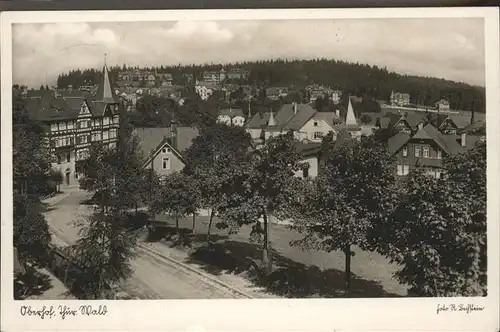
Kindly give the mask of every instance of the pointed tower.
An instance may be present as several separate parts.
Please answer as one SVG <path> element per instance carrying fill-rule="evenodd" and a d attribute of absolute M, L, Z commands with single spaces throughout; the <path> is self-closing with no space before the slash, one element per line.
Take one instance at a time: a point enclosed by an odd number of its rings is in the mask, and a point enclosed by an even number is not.
<path fill-rule="evenodd" d="M 105 59 L 101 77 L 101 81 L 98 88 L 96 95 L 96 101 L 104 102 L 108 104 L 114 104 L 118 103 L 118 99 L 115 94 L 114 90 L 112 89 L 110 80 L 109 73 L 106 62 L 106 57 Z"/>
<path fill-rule="evenodd" d="M 357 127 L 358 125 L 357 120 L 355 116 L 351 100 L 351 99 L 349 96 L 348 103 L 349 101 L 348 106 L 347 113 L 345 122 L 347 127 Z"/>
<path fill-rule="evenodd" d="M 276 125 L 276 122 L 274 118 L 273 112 L 271 110 L 268 122 L 268 126 L 272 126 Z"/>
<path fill-rule="evenodd" d="M 360 139 L 360 138 L 362 134 L 361 128 L 358 124 L 357 120 L 355 116 L 352 104 L 351 98 L 349 95 L 349 102 L 347 111 L 346 120 L 345 121 L 347 130 L 350 134 L 352 138 L 355 138 Z"/>

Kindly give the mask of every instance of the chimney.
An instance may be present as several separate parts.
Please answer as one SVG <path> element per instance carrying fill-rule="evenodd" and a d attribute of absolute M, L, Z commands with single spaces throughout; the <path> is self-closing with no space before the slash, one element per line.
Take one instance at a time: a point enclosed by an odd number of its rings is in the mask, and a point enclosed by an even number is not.
<path fill-rule="evenodd" d="M 295 102 L 292 103 L 293 109 L 294 114 L 297 114 L 297 103 Z"/>
<path fill-rule="evenodd" d="M 340 111 L 338 108 L 335 112 L 336 115 L 339 119 L 340 117 Z"/>
<path fill-rule="evenodd" d="M 418 129 L 420 130 L 424 128 L 423 127 L 424 123 L 422 122 L 421 121 L 418 125 Z"/>
<path fill-rule="evenodd" d="M 461 135 L 461 146 L 464 147 L 466 146 L 466 134 L 464 131 Z"/>
<path fill-rule="evenodd" d="M 170 129 L 170 145 L 175 149 L 177 149 L 177 128 L 176 124 L 175 119 L 173 119 L 171 120 Z"/>

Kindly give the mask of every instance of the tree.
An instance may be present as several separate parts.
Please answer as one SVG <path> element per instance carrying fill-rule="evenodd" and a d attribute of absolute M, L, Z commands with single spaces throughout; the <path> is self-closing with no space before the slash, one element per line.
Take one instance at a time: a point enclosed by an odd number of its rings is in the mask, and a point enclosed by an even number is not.
<path fill-rule="evenodd" d="M 372 120 L 372 118 L 367 114 L 363 114 L 360 119 L 361 123 L 365 124 L 369 124 Z"/>
<path fill-rule="evenodd" d="M 161 188 L 154 197 L 152 208 L 155 213 L 165 212 L 174 218 L 176 223 L 176 231 L 178 237 L 180 235 L 179 224 L 179 219 L 195 212 L 197 200 L 196 192 L 192 187 L 189 177 L 181 173 L 175 172 L 165 177 L 162 181 Z"/>
<path fill-rule="evenodd" d="M 133 257 L 136 243 L 136 235 L 129 230 L 134 225 L 130 225 L 127 211 L 134 202 L 142 200 L 146 194 L 147 181 L 145 181 L 147 174 L 142 168 L 142 159 L 137 149 L 137 141 L 133 139 L 128 140 L 121 137 L 117 149 L 110 149 L 99 145 L 91 148 L 90 155 L 85 161 L 83 169 L 83 177 L 80 183 L 82 188 L 93 193 L 96 200 L 96 208 L 93 214 L 79 223 L 81 237 L 77 242 L 72 252 L 75 259 L 82 272 L 79 282 L 79 286 L 86 296 L 93 298 L 99 298 L 105 295 L 110 286 L 114 285 L 131 275 L 130 261 Z"/>
<path fill-rule="evenodd" d="M 226 198 L 233 187 L 234 179 L 231 175 L 241 164 L 247 157 L 248 151 L 251 145 L 251 139 L 249 135 L 243 128 L 224 125 L 226 124 L 216 124 L 215 126 L 202 129 L 200 135 L 195 138 L 190 148 L 185 152 L 186 166 L 183 170 L 184 174 L 191 176 L 198 185 L 200 196 L 199 204 L 210 209 L 210 217 L 208 231 L 208 241 L 210 241 L 210 234 L 214 216 L 221 211 L 224 206 Z"/>
<path fill-rule="evenodd" d="M 103 297 L 107 298 L 109 293 L 118 283 L 131 275 L 132 271 L 130 265 L 130 260 L 135 255 L 136 235 L 128 230 L 128 219 L 124 211 L 121 211 L 115 206 L 105 210 L 97 208 L 95 212 L 83 220 L 79 223 L 81 236 L 72 250 L 72 256 L 81 273 L 77 281 L 78 291 L 87 298 L 92 299 L 99 299 Z"/>
<path fill-rule="evenodd" d="M 249 164 L 247 168 L 248 174 L 241 185 L 240 198 L 241 202 L 236 210 L 231 211 L 232 215 L 248 222 L 258 222 L 254 227 L 254 232 L 263 236 L 263 263 L 267 273 L 272 273 L 272 260 L 270 256 L 271 236 L 271 229 L 272 217 L 281 213 L 295 198 L 293 183 L 295 183 L 294 175 L 302 166 L 298 152 L 295 147 L 295 143 L 292 132 L 266 140 L 265 146 L 251 153 Z M 260 217 L 263 221 L 263 227 L 260 227 Z"/>
<path fill-rule="evenodd" d="M 397 280 L 410 286 L 409 293 L 413 296 L 486 296 L 486 143 L 480 143 L 472 151 L 447 158 L 444 163 L 447 174 L 445 178 L 436 179 L 426 175 L 420 170 L 410 173 L 409 179 L 396 197 L 398 204 L 394 211 L 381 221 L 373 235 L 373 239 L 379 252 L 387 255 L 402 267 L 396 273 Z"/>
<path fill-rule="evenodd" d="M 50 180 L 57 186 L 57 191 L 60 192 L 60 186 L 64 179 L 64 177 L 61 171 L 59 170 L 51 170 L 50 176 Z"/>
<path fill-rule="evenodd" d="M 48 250 L 48 247 L 51 241 L 51 237 L 48 224 L 43 214 L 43 210 L 41 204 L 35 199 L 31 199 L 21 195 L 14 195 L 13 224 L 13 245 L 18 249 L 20 262 L 39 263 L 43 261 Z"/>
<path fill-rule="evenodd" d="M 50 162 L 52 158 L 46 142 L 46 128 L 40 123 L 30 118 L 23 100 L 17 95 L 13 93 L 13 125 L 12 129 L 13 141 L 13 180 L 14 190 L 23 195 L 39 195 L 41 190 L 46 184 L 50 170 Z"/>
<path fill-rule="evenodd" d="M 340 250 L 345 254 L 345 294 L 349 297 L 351 269 L 351 258 L 354 254 L 352 250 L 355 245 L 366 251 L 371 249 L 367 236 L 374 222 L 378 220 L 379 215 L 390 201 L 389 195 L 395 182 L 394 168 L 392 162 L 392 158 L 383 145 L 373 139 L 367 138 L 360 141 L 353 139 L 348 139 L 341 143 L 327 142 L 319 176 L 309 185 L 304 187 L 305 192 L 302 196 L 300 204 L 295 204 L 296 208 L 291 210 L 295 213 L 295 220 L 293 228 L 304 234 L 304 238 L 290 243 L 305 250 L 309 249 L 322 250 L 328 252 Z"/>

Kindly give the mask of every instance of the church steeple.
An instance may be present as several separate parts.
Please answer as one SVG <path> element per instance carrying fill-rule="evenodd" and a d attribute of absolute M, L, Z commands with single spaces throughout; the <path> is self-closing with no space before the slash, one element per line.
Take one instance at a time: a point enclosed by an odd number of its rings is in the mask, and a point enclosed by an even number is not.
<path fill-rule="evenodd" d="M 349 98 L 349 101 L 346 118 L 346 125 L 349 127 L 355 127 L 358 125 L 354 112 L 350 96 Z"/>
<path fill-rule="evenodd" d="M 106 58 L 107 54 L 105 54 L 104 59 L 104 64 L 101 77 L 101 81 L 96 94 L 96 101 L 99 101 L 109 103 L 117 103 L 118 101 L 113 90 L 111 86 L 111 82 L 109 77 L 109 73 L 106 62 Z"/>
<path fill-rule="evenodd" d="M 274 118 L 273 112 L 271 109 L 268 122 L 268 126 L 272 126 L 276 125 L 276 122 Z"/>

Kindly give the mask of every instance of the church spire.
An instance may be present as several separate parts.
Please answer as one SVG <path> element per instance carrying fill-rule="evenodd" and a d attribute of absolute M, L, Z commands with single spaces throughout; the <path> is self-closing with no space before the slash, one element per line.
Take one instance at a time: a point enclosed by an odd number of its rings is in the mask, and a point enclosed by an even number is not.
<path fill-rule="evenodd" d="M 276 123 L 274 117 L 273 112 L 271 109 L 268 122 L 268 126 L 272 126 L 276 125 Z"/>
<path fill-rule="evenodd" d="M 349 127 L 353 126 L 353 127 L 358 125 L 357 122 L 354 112 L 350 96 L 349 97 L 349 101 L 346 118 L 346 125 Z"/>
<path fill-rule="evenodd" d="M 97 91 L 96 97 L 96 101 L 100 101 L 108 103 L 116 103 L 117 101 L 115 94 L 112 88 L 107 65 L 106 61 L 106 57 L 107 55 L 105 52 L 104 57 L 104 64 L 101 77 L 102 76 L 100 84 Z"/>

